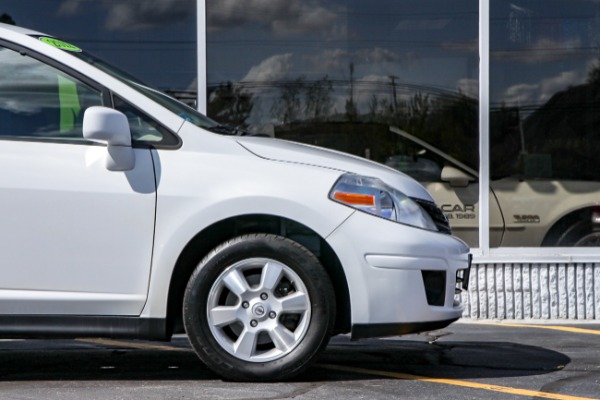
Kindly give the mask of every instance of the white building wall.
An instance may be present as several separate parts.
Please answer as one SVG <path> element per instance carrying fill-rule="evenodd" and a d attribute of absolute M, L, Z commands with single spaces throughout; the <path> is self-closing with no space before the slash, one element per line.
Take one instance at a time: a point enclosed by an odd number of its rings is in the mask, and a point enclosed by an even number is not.
<path fill-rule="evenodd" d="M 474 264 L 472 268 L 469 291 L 461 293 L 462 300 L 466 307 L 463 316 L 472 319 L 511 319 L 515 320 L 532 319 L 553 319 L 586 320 L 600 319 L 600 263 L 553 264 L 513 263 L 511 264 Z"/>

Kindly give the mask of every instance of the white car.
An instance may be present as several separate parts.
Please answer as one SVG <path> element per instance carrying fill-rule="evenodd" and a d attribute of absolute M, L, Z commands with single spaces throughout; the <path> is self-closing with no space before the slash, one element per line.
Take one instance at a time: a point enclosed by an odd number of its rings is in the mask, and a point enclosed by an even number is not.
<path fill-rule="evenodd" d="M 193 110 L 100 61 L 74 45 L 31 30 L 0 24 L 0 257 L 0 337 L 20 338 L 93 336 L 166 340 L 184 328 L 198 356 L 215 372 L 232 380 L 277 380 L 292 377 L 308 367 L 333 334 L 350 333 L 353 339 L 426 331 L 441 328 L 458 319 L 463 311 L 454 294 L 467 286 L 470 261 L 468 245 L 450 234 L 448 223 L 424 187 L 411 178 L 388 167 L 340 153 L 269 138 L 222 135 L 228 130 Z"/>

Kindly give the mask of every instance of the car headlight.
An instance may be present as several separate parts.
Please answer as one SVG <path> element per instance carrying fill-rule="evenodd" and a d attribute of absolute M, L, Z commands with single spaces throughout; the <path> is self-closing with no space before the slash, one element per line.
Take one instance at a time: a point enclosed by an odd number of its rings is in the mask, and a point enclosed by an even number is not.
<path fill-rule="evenodd" d="M 361 211 L 404 224 L 434 231 L 438 230 L 435 224 L 429 215 L 414 201 L 401 192 L 387 185 L 379 179 L 352 174 L 345 174 L 336 182 L 329 195 L 330 199 Z"/>

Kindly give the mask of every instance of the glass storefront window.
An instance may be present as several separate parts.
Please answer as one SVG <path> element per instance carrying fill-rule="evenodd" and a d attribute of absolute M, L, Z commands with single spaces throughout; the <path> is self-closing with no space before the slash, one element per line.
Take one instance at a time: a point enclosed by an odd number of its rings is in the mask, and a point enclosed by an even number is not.
<path fill-rule="evenodd" d="M 490 206 L 500 209 L 504 218 L 501 240 L 494 245 L 503 247 L 574 246 L 598 246 L 600 242 L 600 174 L 596 152 L 600 145 L 600 2 L 580 0 L 496 0 L 490 3 L 490 166 L 491 189 Z"/>
<path fill-rule="evenodd" d="M 333 148 L 380 162 L 407 173 L 425 185 L 448 217 L 455 233 L 477 248 L 479 235 L 478 24 L 479 0 L 438 0 L 411 1 L 273 0 L 269 2 L 206 0 L 208 115 L 217 121 L 248 131 Z M 600 136 L 600 2 L 592 0 L 490 0 L 490 134 L 489 243 L 491 248 L 597 246 L 600 242 L 600 173 L 594 155 Z M 196 0 L 133 0 L 125 2 L 85 0 L 4 0 L 0 12 L 0 20 L 56 35 L 96 54 L 154 86 L 194 106 L 197 86 Z"/>
<path fill-rule="evenodd" d="M 478 245 L 478 10 L 478 0 L 446 1 L 441 0 L 407 1 L 275 0 L 268 2 L 230 2 L 207 0 L 207 108 L 209 117 L 223 123 L 275 137 L 333 148 L 377 161 L 406 172 L 425 184 L 449 218 L 455 234 L 462 237 L 473 247 Z"/>

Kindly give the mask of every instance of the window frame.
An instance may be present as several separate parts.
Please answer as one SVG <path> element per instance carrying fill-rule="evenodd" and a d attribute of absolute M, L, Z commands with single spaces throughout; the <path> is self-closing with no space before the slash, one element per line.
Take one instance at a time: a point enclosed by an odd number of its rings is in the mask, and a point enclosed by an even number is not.
<path fill-rule="evenodd" d="M 480 184 L 479 247 L 471 249 L 475 257 L 474 261 L 478 263 L 499 263 L 503 264 L 514 263 L 582 263 L 597 262 L 600 257 L 600 247 L 591 248 L 577 247 L 496 247 L 490 248 L 490 225 L 489 221 L 490 205 L 489 201 L 490 183 L 490 126 L 489 122 L 490 100 L 490 24 L 491 20 L 490 5 L 490 0 L 479 0 L 479 54 L 480 58 L 479 85 L 479 139 L 480 159 L 479 174 Z"/>
<path fill-rule="evenodd" d="M 151 116 L 121 96 L 109 90 L 111 108 L 117 111 L 115 100 L 117 99 L 151 122 L 154 127 L 163 134 L 163 138 L 160 142 L 137 140 L 132 137 L 132 148 L 147 148 L 170 149 L 177 149 L 181 147 L 182 142 L 178 135 L 177 135 Z"/>

